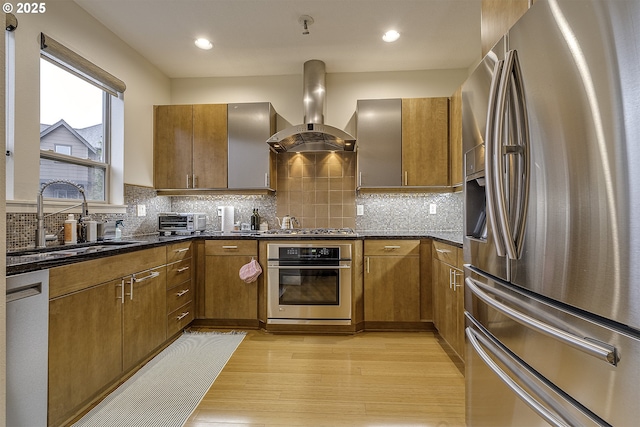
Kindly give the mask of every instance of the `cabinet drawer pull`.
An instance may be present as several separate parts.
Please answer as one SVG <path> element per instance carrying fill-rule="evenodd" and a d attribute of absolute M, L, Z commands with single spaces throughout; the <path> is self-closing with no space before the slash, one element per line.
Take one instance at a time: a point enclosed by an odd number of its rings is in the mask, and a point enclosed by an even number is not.
<path fill-rule="evenodd" d="M 189 289 L 186 289 L 176 293 L 177 297 L 181 297 L 182 296 L 189 292 Z"/>
<path fill-rule="evenodd" d="M 402 247 L 398 245 L 385 245 L 384 248 L 386 250 L 392 250 L 399 249 Z"/>
<path fill-rule="evenodd" d="M 176 317 L 176 320 L 179 321 L 183 319 L 184 318 L 189 315 L 189 312 L 184 312 L 182 313 Z"/>
<path fill-rule="evenodd" d="M 225 249 L 238 249 L 238 246 L 236 245 L 223 245 L 222 248 Z"/>
<path fill-rule="evenodd" d="M 451 250 L 443 249 L 436 249 L 436 252 L 444 254 L 450 253 L 452 252 Z"/>
<path fill-rule="evenodd" d="M 176 271 L 179 273 L 181 273 L 190 269 L 190 267 L 189 266 L 185 266 L 187 267 L 180 268 Z"/>
<path fill-rule="evenodd" d="M 404 185 L 407 186 L 408 186 L 408 171 L 405 171 L 404 174 Z"/>
<path fill-rule="evenodd" d="M 137 282 L 137 283 L 145 281 L 159 276 L 160 274 L 160 272 L 156 271 L 154 271 L 149 274 L 149 275 L 142 277 L 139 278 L 134 275 L 133 274 L 133 278 L 132 282 Z"/>
<path fill-rule="evenodd" d="M 187 252 L 190 248 L 186 247 L 188 248 L 182 248 L 174 250 L 174 252 L 179 253 L 183 252 Z"/>

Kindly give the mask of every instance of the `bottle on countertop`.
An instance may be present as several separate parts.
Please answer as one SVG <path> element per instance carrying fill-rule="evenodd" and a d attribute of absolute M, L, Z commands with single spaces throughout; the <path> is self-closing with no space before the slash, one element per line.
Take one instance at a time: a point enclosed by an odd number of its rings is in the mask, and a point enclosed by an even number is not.
<path fill-rule="evenodd" d="M 73 214 L 68 214 L 67 220 L 64 221 L 64 244 L 67 245 L 77 244 L 77 222 L 75 219 Z"/>
<path fill-rule="evenodd" d="M 250 219 L 250 230 L 253 231 L 257 230 L 259 226 L 259 219 L 256 208 L 254 208 Z"/>
<path fill-rule="evenodd" d="M 120 240 L 122 236 L 122 228 L 124 228 L 124 225 L 122 220 L 116 220 L 115 225 L 115 233 L 114 240 Z"/>
<path fill-rule="evenodd" d="M 251 230 L 256 231 L 260 230 L 260 226 L 261 218 L 258 211 L 258 208 L 255 208 L 252 217 L 252 225 Z"/>

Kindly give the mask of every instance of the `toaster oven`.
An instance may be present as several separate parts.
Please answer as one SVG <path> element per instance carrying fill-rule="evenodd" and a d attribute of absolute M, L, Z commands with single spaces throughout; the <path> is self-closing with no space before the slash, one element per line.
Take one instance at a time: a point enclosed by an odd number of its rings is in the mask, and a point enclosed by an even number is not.
<path fill-rule="evenodd" d="M 188 233 L 192 234 L 198 232 L 204 231 L 206 228 L 206 214 L 202 213 L 160 213 L 158 216 L 158 231 L 161 233 L 166 233 L 177 234 Z"/>

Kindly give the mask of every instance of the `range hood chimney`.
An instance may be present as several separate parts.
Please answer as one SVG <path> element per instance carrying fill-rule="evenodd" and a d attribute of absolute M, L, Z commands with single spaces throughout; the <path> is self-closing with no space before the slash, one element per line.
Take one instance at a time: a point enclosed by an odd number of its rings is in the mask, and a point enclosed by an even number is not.
<path fill-rule="evenodd" d="M 326 86 L 325 81 L 325 65 L 323 61 L 317 60 L 310 60 L 304 63 L 303 88 L 304 124 L 293 126 L 276 133 L 266 141 L 275 152 L 332 151 L 353 151 L 355 147 L 355 137 L 340 129 L 324 124 Z"/>

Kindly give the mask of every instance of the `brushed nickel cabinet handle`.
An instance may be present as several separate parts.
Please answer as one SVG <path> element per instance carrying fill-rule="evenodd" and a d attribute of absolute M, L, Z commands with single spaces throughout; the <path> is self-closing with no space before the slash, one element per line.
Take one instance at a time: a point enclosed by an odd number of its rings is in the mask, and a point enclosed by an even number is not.
<path fill-rule="evenodd" d="M 408 173 L 406 170 L 404 173 L 404 185 L 407 186 L 408 184 Z"/>
<path fill-rule="evenodd" d="M 238 249 L 238 246 L 236 245 L 223 245 L 222 248 L 225 249 Z"/>
<path fill-rule="evenodd" d="M 384 248 L 386 250 L 392 250 L 399 249 L 402 247 L 398 245 L 385 245 Z"/>
<path fill-rule="evenodd" d="M 188 173 L 186 176 L 186 188 L 191 188 L 191 182 L 190 177 L 191 177 Z"/>
<path fill-rule="evenodd" d="M 120 285 L 116 285 L 120 287 L 120 296 L 118 297 L 116 297 L 116 299 L 120 299 L 122 304 L 124 304 L 125 290 L 124 278 L 122 278 L 121 281 Z"/>
<path fill-rule="evenodd" d="M 191 268 L 188 266 L 181 268 L 176 271 L 179 273 L 189 270 Z"/>
<path fill-rule="evenodd" d="M 449 253 L 453 252 L 451 250 L 443 249 L 436 249 L 436 252 L 444 254 L 447 253 Z"/>
<path fill-rule="evenodd" d="M 160 272 L 156 271 L 154 271 L 152 272 L 146 276 L 142 277 L 139 278 L 134 275 L 133 276 L 132 283 L 135 282 L 139 283 L 159 276 L 160 274 Z"/>
<path fill-rule="evenodd" d="M 179 253 L 185 252 L 189 251 L 190 248 L 186 247 L 188 248 L 182 248 L 174 250 L 174 252 Z"/>
<path fill-rule="evenodd" d="M 370 271 L 370 257 L 366 257 L 366 272 L 369 273 Z"/>
<path fill-rule="evenodd" d="M 182 296 L 189 292 L 189 289 L 186 289 L 176 293 L 177 297 L 181 297 Z"/>
<path fill-rule="evenodd" d="M 176 320 L 179 321 L 183 319 L 184 318 L 189 315 L 189 312 L 184 312 L 182 313 L 176 317 Z"/>

